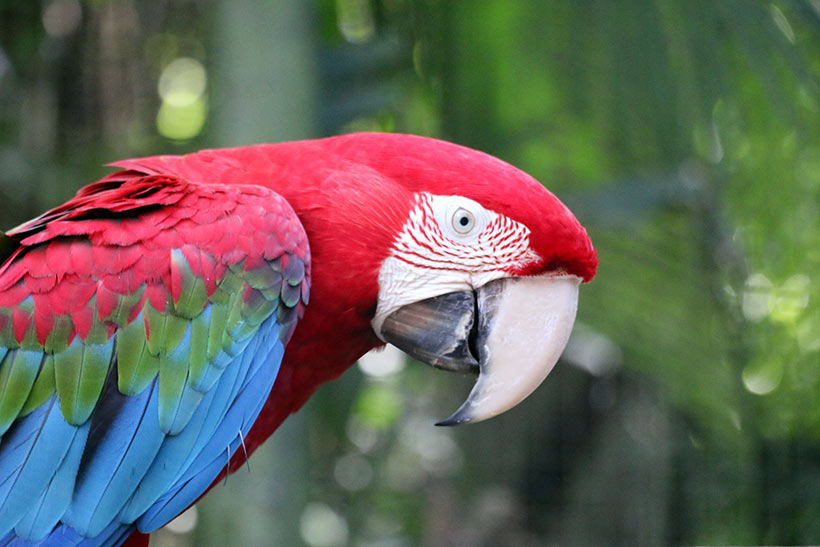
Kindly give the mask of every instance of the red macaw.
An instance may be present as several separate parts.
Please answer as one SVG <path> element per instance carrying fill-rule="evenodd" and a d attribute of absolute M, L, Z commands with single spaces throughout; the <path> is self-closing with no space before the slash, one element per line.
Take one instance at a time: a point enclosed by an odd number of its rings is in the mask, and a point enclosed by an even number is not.
<path fill-rule="evenodd" d="M 583 227 L 560 201 L 528 175 L 491 156 L 450 143 L 408 135 L 354 134 L 326 139 L 205 151 L 183 156 L 160 156 L 116 162 L 121 170 L 80 190 L 76 197 L 0 238 L 0 544 L 113 545 L 135 540 L 169 522 L 229 472 L 235 470 L 322 383 L 335 378 L 369 350 L 390 341 L 417 359 L 446 370 L 478 372 L 478 380 L 466 402 L 443 425 L 483 420 L 513 407 L 536 388 L 559 358 L 574 322 L 579 284 L 594 277 L 597 255 Z"/>

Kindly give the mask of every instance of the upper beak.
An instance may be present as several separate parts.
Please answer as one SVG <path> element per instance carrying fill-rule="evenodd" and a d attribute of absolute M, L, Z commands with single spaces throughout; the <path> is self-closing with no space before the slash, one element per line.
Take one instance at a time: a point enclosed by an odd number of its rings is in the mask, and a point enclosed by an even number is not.
<path fill-rule="evenodd" d="M 536 389 L 552 369 L 567 343 L 575 318 L 580 278 L 573 276 L 505 278 L 493 281 L 475 290 L 447 294 L 407 305 L 388 315 L 381 328 L 381 336 L 415 358 L 436 367 L 459 372 L 478 371 L 478 379 L 467 399 L 455 413 L 436 425 L 453 425 L 484 420 L 512 408 Z"/>

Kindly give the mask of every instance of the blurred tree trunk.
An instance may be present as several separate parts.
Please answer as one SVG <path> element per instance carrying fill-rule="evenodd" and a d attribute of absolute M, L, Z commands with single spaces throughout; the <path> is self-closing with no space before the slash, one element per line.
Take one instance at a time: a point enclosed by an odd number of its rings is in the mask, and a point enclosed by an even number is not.
<path fill-rule="evenodd" d="M 295 0 L 275 0 L 261 2 L 222 0 L 213 22 L 215 48 L 214 75 L 220 79 L 214 83 L 215 92 L 210 140 L 217 146 L 228 146 L 316 137 L 316 119 L 317 76 L 315 65 L 313 19 L 309 4 Z"/>

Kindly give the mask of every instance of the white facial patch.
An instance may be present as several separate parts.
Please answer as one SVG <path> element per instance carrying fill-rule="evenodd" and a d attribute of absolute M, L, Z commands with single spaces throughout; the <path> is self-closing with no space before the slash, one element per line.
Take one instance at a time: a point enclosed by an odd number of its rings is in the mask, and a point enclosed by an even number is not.
<path fill-rule="evenodd" d="M 392 246 L 391 253 L 380 268 L 378 305 L 372 324 L 375 332 L 379 335 L 384 318 L 400 307 L 410 303 L 452 292 L 476 289 L 493 280 L 508 276 L 511 272 L 541 259 L 529 246 L 529 229 L 522 224 L 483 207 L 477 202 L 463 196 L 444 196 L 418 192 L 415 206 Z"/>

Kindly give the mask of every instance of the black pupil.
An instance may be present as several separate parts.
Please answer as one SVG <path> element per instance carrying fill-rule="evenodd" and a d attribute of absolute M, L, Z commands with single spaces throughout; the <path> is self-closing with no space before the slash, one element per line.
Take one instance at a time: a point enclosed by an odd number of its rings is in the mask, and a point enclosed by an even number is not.
<path fill-rule="evenodd" d="M 469 218 L 466 216 L 462 216 L 459 220 L 459 224 L 463 227 L 467 226 L 469 223 Z"/>

